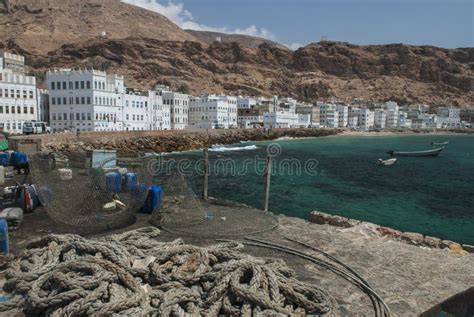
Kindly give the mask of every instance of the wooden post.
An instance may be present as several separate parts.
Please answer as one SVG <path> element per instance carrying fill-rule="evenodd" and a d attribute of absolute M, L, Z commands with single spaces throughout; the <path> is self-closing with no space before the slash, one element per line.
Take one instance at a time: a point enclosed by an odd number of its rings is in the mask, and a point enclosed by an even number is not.
<path fill-rule="evenodd" d="M 272 156 L 268 155 L 270 156 L 267 156 L 266 169 L 264 176 L 264 190 L 263 205 L 262 209 L 265 211 L 268 211 L 269 207 L 270 185 L 271 181 L 272 161 Z"/>
<path fill-rule="evenodd" d="M 204 173 L 203 192 L 203 198 L 204 200 L 208 200 L 208 184 L 209 168 L 209 164 L 208 149 L 205 149 L 203 150 L 204 154 Z"/>

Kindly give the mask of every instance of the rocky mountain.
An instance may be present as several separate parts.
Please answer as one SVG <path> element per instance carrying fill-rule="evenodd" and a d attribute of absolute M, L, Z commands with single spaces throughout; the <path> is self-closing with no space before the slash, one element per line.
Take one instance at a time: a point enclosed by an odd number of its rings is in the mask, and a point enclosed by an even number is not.
<path fill-rule="evenodd" d="M 126 75 L 127 85 L 146 89 L 156 83 L 163 83 L 192 94 L 223 92 L 231 94 L 271 95 L 275 94 L 292 96 L 307 100 L 335 98 L 345 100 L 360 99 L 382 101 L 390 99 L 402 102 L 420 102 L 434 104 L 451 103 L 461 105 L 474 103 L 474 48 L 446 49 L 428 46 L 411 46 L 402 44 L 361 46 L 345 43 L 327 42 L 313 43 L 294 52 L 283 46 L 256 39 L 214 42 L 199 34 L 182 30 L 161 15 L 122 3 L 117 0 L 35 0 L 31 5 L 29 0 L 0 0 L 0 48 L 25 55 L 31 72 L 41 78 L 47 69 L 63 67 L 92 67 Z"/>
<path fill-rule="evenodd" d="M 258 37 L 251 36 L 240 34 L 229 34 L 216 32 L 204 31 L 188 30 L 184 30 L 189 33 L 201 41 L 209 45 L 213 44 L 217 38 L 220 38 L 221 42 L 235 42 L 242 46 L 247 48 L 257 49 L 260 45 L 265 43 L 277 46 L 284 49 L 284 46 L 270 40 Z"/>

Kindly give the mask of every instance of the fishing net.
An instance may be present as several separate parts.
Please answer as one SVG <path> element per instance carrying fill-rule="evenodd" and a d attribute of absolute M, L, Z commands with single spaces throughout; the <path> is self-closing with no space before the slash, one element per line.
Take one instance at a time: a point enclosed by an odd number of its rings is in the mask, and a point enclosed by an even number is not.
<path fill-rule="evenodd" d="M 224 200 L 214 199 L 204 200 L 197 196 L 189 182 L 184 175 L 174 171 L 169 177 L 161 178 L 161 182 L 164 187 L 164 196 L 161 208 L 151 215 L 150 223 L 154 225 L 174 234 L 186 236 L 205 237 L 218 237 L 245 236 L 272 230 L 278 226 L 278 221 L 277 217 L 270 213 L 266 212 L 241 204 Z"/>
<path fill-rule="evenodd" d="M 91 164 L 90 160 L 85 153 L 75 153 L 59 157 L 39 153 L 32 156 L 31 161 L 31 168 L 32 180 L 36 186 L 39 198 L 41 202 L 51 219 L 59 225 L 58 230 L 85 234 L 94 233 L 125 227 L 135 222 L 135 213 L 143 204 L 146 198 L 148 185 L 152 182 L 152 175 L 148 174 L 146 158 L 127 158 L 107 159 Z M 126 185 L 123 181 L 127 175 L 131 176 L 135 175 L 136 179 L 132 178 Z"/>

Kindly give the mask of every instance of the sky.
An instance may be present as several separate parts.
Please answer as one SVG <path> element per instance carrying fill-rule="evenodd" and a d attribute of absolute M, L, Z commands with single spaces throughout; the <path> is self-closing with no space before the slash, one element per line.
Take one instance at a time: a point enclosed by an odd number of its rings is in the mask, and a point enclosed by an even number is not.
<path fill-rule="evenodd" d="M 401 43 L 417 45 L 431 45 L 448 48 L 465 47 L 474 47 L 474 0 L 296 0 L 128 0 L 122 1 L 161 13 L 181 27 L 187 29 L 245 34 L 270 39 L 294 49 L 325 38 L 332 41 L 343 41 L 355 44 L 378 44 Z"/>

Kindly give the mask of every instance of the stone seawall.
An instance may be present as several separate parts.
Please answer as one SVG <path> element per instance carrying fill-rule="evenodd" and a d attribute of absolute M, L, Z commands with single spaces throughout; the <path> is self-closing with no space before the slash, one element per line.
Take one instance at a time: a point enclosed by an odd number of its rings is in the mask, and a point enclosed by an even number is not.
<path fill-rule="evenodd" d="M 448 240 L 443 240 L 435 237 L 425 236 L 419 233 L 411 232 L 402 232 L 395 229 L 377 225 L 372 223 L 356 220 L 336 215 L 332 215 L 317 211 L 312 211 L 309 217 L 310 222 L 318 224 L 325 224 L 342 228 L 351 228 L 360 225 L 365 225 L 375 233 L 380 236 L 406 243 L 408 244 L 432 248 L 447 249 L 452 252 L 460 254 L 474 253 L 474 246 L 463 244 L 464 245 Z"/>
<path fill-rule="evenodd" d="M 209 147 L 216 144 L 231 144 L 238 143 L 242 141 L 257 141 L 274 140 L 283 137 L 297 138 L 326 136 L 338 134 L 341 130 L 333 129 L 274 129 L 267 131 L 259 129 L 245 130 L 190 130 L 176 131 L 116 132 L 84 132 L 79 134 L 73 133 L 63 133 L 38 136 L 42 141 L 43 150 L 62 152 L 70 152 L 83 151 L 95 149 L 103 149 L 116 150 L 121 154 L 131 154 L 147 152 L 164 152 L 183 151 Z"/>

